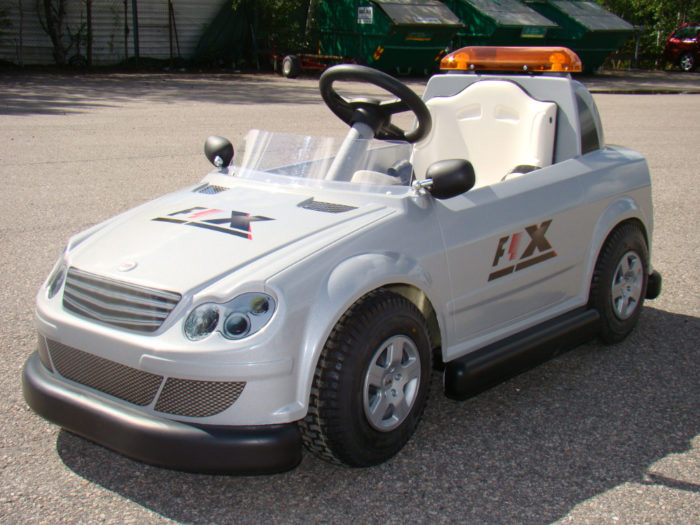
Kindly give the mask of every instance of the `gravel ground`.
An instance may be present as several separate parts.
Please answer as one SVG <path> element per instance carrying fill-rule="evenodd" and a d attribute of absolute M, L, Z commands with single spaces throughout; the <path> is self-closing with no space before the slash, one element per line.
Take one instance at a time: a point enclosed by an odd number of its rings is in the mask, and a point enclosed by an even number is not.
<path fill-rule="evenodd" d="M 0 237 L 3 253 L 0 291 L 2 300 L 0 342 L 5 355 L 0 370 L 0 522 L 158 523 L 172 520 L 191 523 L 330 522 L 411 523 L 424 522 L 523 523 L 700 523 L 700 285 L 698 280 L 700 193 L 696 178 L 700 164 L 700 97 L 693 95 L 638 95 L 596 94 L 608 142 L 629 146 L 647 156 L 653 177 L 656 224 L 652 262 L 665 278 L 662 296 L 645 307 L 638 328 L 625 342 L 609 348 L 593 341 L 463 403 L 443 397 L 436 374 L 424 421 L 407 447 L 389 464 L 357 471 L 329 465 L 307 454 L 299 467 L 285 474 L 259 477 L 212 476 L 180 473 L 136 463 L 50 425 L 32 413 L 21 396 L 20 375 L 23 363 L 34 348 L 33 297 L 71 234 L 124 210 L 199 179 L 210 168 L 201 150 L 205 137 L 214 133 L 228 136 L 236 145 L 249 128 L 342 136 L 347 128 L 322 105 L 314 79 L 286 80 L 271 76 L 225 75 L 58 75 L 17 73 L 0 77 L 0 176 L 4 192 Z M 421 92 L 422 81 L 409 84 Z"/>

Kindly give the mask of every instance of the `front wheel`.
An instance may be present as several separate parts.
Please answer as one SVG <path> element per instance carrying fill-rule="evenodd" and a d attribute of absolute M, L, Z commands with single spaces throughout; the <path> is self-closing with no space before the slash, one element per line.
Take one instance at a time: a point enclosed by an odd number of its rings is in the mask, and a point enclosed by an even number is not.
<path fill-rule="evenodd" d="M 432 367 L 429 333 L 425 320 L 417 308 L 404 297 L 385 290 L 379 290 L 368 295 L 356 302 L 340 319 L 329 337 L 319 359 L 312 386 L 307 417 L 300 424 L 305 445 L 314 453 L 324 459 L 357 467 L 371 466 L 388 460 L 402 448 L 416 429 L 426 404 Z"/>
<path fill-rule="evenodd" d="M 610 344 L 622 341 L 633 329 L 640 314 L 646 293 L 648 273 L 648 252 L 646 240 L 640 227 L 633 223 L 624 223 L 613 230 L 605 242 L 598 258 L 592 280 L 588 304 L 599 311 L 601 322 L 600 337 L 603 342 Z"/>

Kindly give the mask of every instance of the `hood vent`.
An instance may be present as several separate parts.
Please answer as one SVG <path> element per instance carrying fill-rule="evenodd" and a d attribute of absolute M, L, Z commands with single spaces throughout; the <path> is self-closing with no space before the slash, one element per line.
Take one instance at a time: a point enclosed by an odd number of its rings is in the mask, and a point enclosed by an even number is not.
<path fill-rule="evenodd" d="M 352 206 L 334 203 L 330 203 L 321 201 L 316 201 L 312 198 L 298 204 L 299 207 L 309 210 L 335 214 L 347 212 L 358 208 Z"/>
<path fill-rule="evenodd" d="M 229 189 L 230 188 L 209 184 L 205 184 L 194 189 L 193 192 L 205 194 L 216 194 Z"/>

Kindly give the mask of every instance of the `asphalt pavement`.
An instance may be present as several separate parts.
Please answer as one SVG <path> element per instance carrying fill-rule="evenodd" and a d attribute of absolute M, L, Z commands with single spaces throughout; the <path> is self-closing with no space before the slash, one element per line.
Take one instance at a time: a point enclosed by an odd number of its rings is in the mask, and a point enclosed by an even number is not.
<path fill-rule="evenodd" d="M 621 71 L 603 71 L 595 75 L 576 77 L 586 85 L 591 92 L 596 93 L 637 94 L 671 94 L 700 93 L 700 71 L 687 73 L 677 70 L 664 71 L 625 70 Z"/>
<path fill-rule="evenodd" d="M 323 106 L 314 77 L 289 80 L 270 75 L 66 74 L 0 72 L 0 180 L 2 184 L 0 342 L 4 357 L 0 362 L 0 523 L 162 523 L 358 522 L 379 523 L 700 523 L 700 282 L 697 275 L 700 252 L 700 191 L 697 179 L 700 163 L 700 95 L 700 73 L 626 74 L 581 78 L 596 94 L 608 143 L 624 144 L 647 157 L 654 185 L 655 227 L 652 263 L 665 277 L 662 296 L 646 304 L 637 329 L 621 344 L 607 347 L 593 341 L 465 402 L 450 401 L 442 395 L 439 375 L 435 375 L 425 417 L 408 446 L 391 462 L 365 470 L 331 466 L 307 453 L 299 467 L 285 474 L 255 477 L 216 476 L 181 473 L 137 463 L 61 430 L 33 414 L 21 397 L 20 372 L 37 341 L 32 319 L 34 296 L 71 235 L 129 208 L 199 180 L 211 168 L 201 150 L 209 134 L 225 135 L 237 145 L 250 127 L 287 132 L 342 136 L 347 128 Z M 408 84 L 421 93 L 425 81 L 412 79 Z M 362 86 L 351 86 L 349 93 L 363 93 Z"/>

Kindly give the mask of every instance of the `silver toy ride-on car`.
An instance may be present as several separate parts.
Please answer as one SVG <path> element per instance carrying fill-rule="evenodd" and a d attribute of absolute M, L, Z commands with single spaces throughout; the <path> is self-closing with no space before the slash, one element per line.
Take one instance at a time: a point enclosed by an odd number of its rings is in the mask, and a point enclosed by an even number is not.
<path fill-rule="evenodd" d="M 353 65 L 331 67 L 319 78 L 322 97 L 331 110 L 351 127 L 345 139 L 289 135 L 252 130 L 238 156 L 225 138 L 209 137 L 204 150 L 216 169 L 197 184 L 128 211 L 71 238 L 37 297 L 38 350 L 28 358 L 23 375 L 24 398 L 37 413 L 61 427 L 137 460 L 172 468 L 202 472 L 269 473 L 293 468 L 301 459 L 302 443 L 322 458 L 352 466 L 370 466 L 389 460 L 407 443 L 423 415 L 433 368 L 443 370 L 445 395 L 462 400 L 595 335 L 607 344 L 621 341 L 635 326 L 645 300 L 658 296 L 662 279 L 649 264 L 653 224 L 650 178 L 646 161 L 634 151 L 605 144 L 599 115 L 591 94 L 569 74 L 580 70 L 580 59 L 566 48 L 463 48 L 442 59 L 443 73 L 430 78 L 422 99 L 401 82 L 374 69 Z M 368 82 L 398 97 L 390 100 L 342 97 L 333 85 L 342 81 Z M 391 123 L 393 113 L 414 112 L 416 127 L 408 132 Z"/>

